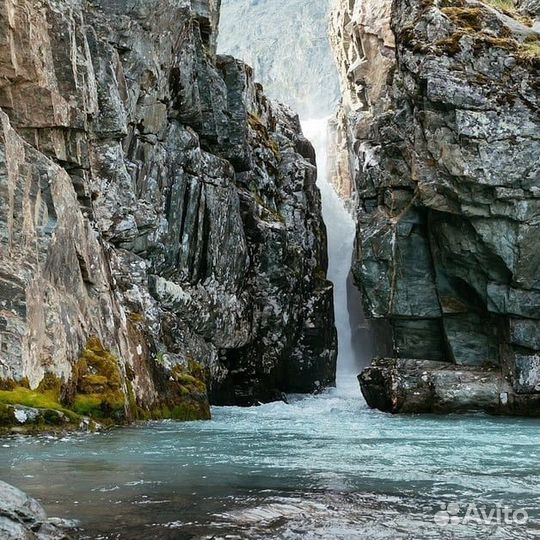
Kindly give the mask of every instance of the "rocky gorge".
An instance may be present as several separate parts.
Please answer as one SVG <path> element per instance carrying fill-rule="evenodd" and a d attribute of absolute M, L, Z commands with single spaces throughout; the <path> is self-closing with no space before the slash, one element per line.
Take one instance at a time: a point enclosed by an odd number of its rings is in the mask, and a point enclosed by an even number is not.
<path fill-rule="evenodd" d="M 210 403 L 247 405 L 281 398 L 283 392 L 312 392 L 334 383 L 336 345 L 331 284 L 327 280 L 326 232 L 321 216 L 313 148 L 302 135 L 297 116 L 284 107 L 270 103 L 254 79 L 252 69 L 239 60 L 215 54 L 220 1 L 134 0 L 17 0 L 0 6 L 0 122 L 0 415 L 2 428 L 74 427 L 147 418 L 208 419 Z"/>
<path fill-rule="evenodd" d="M 538 113 L 539 35 L 537 0 L 135 0 L 0 0 L 0 376 L 0 539 L 5 540 L 225 540 L 382 540 L 538 537 L 538 418 L 540 411 L 538 265 L 540 122 Z"/>
<path fill-rule="evenodd" d="M 315 392 L 334 383 L 337 346 L 331 285 L 326 276 L 328 262 L 313 148 L 303 135 L 296 114 L 267 98 L 248 64 L 216 52 L 221 4 L 215 1 L 101 2 L 73 1 L 23 2 L 6 3 L 0 12 L 2 29 L 0 106 L 2 110 L 0 382 L 0 416 L 7 429 L 84 427 L 149 418 L 207 419 L 210 403 L 248 405 L 282 398 L 284 392 Z M 358 231 L 353 271 L 381 358 L 359 376 L 367 403 L 395 412 L 460 410 L 478 407 L 495 413 L 538 414 L 540 395 L 540 285 L 538 281 L 539 208 L 538 7 L 534 2 L 465 1 L 415 2 L 380 0 L 334 1 L 328 29 L 341 79 L 342 102 L 331 128 L 330 164 L 335 187 L 357 217 Z M 318 65 L 330 81 L 317 87 L 318 71 L 310 71 L 305 92 L 324 113 L 330 109 L 336 95 L 319 24 L 328 6 L 318 2 L 304 12 L 294 4 L 277 12 L 298 12 L 310 30 L 298 45 L 311 65 Z M 292 96 L 292 103 L 308 114 L 299 77 L 287 78 L 257 43 L 252 56 L 276 97 Z M 224 28 L 229 30 L 241 14 L 252 16 L 265 5 L 226 2 Z M 253 30 L 278 39 L 270 30 L 274 16 L 257 16 Z M 235 43 L 228 30 L 224 47 L 244 52 L 249 46 Z"/>
<path fill-rule="evenodd" d="M 538 2 L 454 0 L 363 0 L 334 2 L 330 33 L 340 72 L 343 91 L 342 105 L 336 119 L 339 160 L 343 165 L 336 181 L 355 203 L 358 227 L 353 274 L 363 296 L 364 308 L 381 345 L 381 358 L 359 375 L 360 385 L 369 405 L 391 412 L 444 412 L 479 409 L 494 413 L 540 415 L 540 43 Z"/>

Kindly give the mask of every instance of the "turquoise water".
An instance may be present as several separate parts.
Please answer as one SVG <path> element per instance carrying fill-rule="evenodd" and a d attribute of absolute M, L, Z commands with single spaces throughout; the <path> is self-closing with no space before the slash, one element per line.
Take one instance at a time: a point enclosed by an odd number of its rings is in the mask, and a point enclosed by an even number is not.
<path fill-rule="evenodd" d="M 250 409 L 229 407 L 214 409 L 214 421 L 190 423 L 159 422 L 98 434 L 0 440 L 0 478 L 18 486 L 44 502 L 50 514 L 80 519 L 84 539 L 319 539 L 324 540 L 470 538 L 537 538 L 540 534 L 538 509 L 540 500 L 538 423 L 534 420 L 497 418 L 482 415 L 438 417 L 432 416 L 393 416 L 370 410 L 349 390 L 312 397 L 292 398 L 290 404 L 276 403 Z M 528 524 L 489 525 L 473 523 L 440 526 L 433 520 L 442 503 L 459 502 L 461 517 L 470 503 L 490 509 L 506 505 L 528 511 Z"/>

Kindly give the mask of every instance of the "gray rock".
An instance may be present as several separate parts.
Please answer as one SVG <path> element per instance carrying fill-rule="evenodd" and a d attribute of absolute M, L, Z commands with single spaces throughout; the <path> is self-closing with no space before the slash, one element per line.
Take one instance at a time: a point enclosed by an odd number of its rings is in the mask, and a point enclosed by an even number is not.
<path fill-rule="evenodd" d="M 524 12 L 529 13 L 536 16 L 537 22 L 540 17 L 540 0 L 518 0 L 518 5 Z"/>
<path fill-rule="evenodd" d="M 119 411 L 114 420 L 159 416 L 165 411 L 193 411 L 192 418 L 209 417 L 208 393 L 215 402 L 250 403 L 271 399 L 299 386 L 307 392 L 334 382 L 336 343 L 330 285 L 326 280 L 326 238 L 312 159 L 314 151 L 302 135 L 297 116 L 266 98 L 250 67 L 230 57 L 215 56 L 219 2 L 159 0 L 122 1 L 23 1 L 8 12 L 0 12 L 0 24 L 10 36 L 1 55 L 0 135 L 0 380 L 27 384 L 36 391 L 47 374 L 60 381 L 62 405 L 70 406 L 81 388 L 76 365 L 90 343 L 117 362 L 125 412 Z M 200 384 L 181 386 L 186 374 L 198 379 Z"/>
<path fill-rule="evenodd" d="M 360 387 L 368 405 L 386 412 L 397 413 L 434 413 L 438 414 L 461 413 L 480 410 L 492 414 L 522 415 L 535 416 L 540 415 L 540 395 L 529 393 L 520 394 L 516 392 L 497 368 L 461 366 L 451 365 L 445 362 L 439 362 L 405 359 L 377 359 L 359 375 Z M 536 362 L 535 370 L 536 384 L 538 381 L 538 365 Z"/>
<path fill-rule="evenodd" d="M 540 144 L 539 61 L 534 55 L 540 45 L 540 36 L 518 12 L 513 17 L 484 2 L 352 2 L 336 0 L 333 11 L 332 38 L 341 73 L 344 98 L 336 123 L 340 141 L 346 141 L 358 212 L 358 257 L 353 266 L 354 277 L 363 294 L 367 317 L 388 321 L 393 331 L 389 344 L 396 358 L 443 361 L 475 370 L 486 366 L 495 377 L 503 376 L 517 397 L 499 412 L 533 412 L 527 401 L 538 396 L 536 359 L 540 340 L 539 234 Z M 498 410 L 494 404 L 487 406 L 481 389 L 475 398 L 479 408 Z M 532 13 L 534 4 L 524 2 L 522 7 Z M 463 398 L 447 394 L 458 405 Z M 474 20 L 464 21 L 467 12 Z"/>
<path fill-rule="evenodd" d="M 68 531 L 78 526 L 75 522 L 56 518 L 48 519 L 44 509 L 41 504 L 18 489 L 0 480 L 0 537 L 4 540 L 69 540 L 71 536 Z"/>
<path fill-rule="evenodd" d="M 518 393 L 523 394 L 537 393 L 540 392 L 540 354 L 528 355 L 521 354 L 514 357 L 514 371 L 513 376 L 514 384 L 514 388 Z"/>

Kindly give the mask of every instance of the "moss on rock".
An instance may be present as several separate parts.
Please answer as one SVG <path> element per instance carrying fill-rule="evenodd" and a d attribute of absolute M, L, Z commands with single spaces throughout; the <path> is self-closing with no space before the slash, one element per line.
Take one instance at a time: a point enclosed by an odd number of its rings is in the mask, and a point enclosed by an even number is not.
<path fill-rule="evenodd" d="M 91 337 L 88 341 L 74 370 L 77 382 L 76 393 L 71 408 L 78 414 L 101 420 L 126 421 L 126 397 L 122 387 L 122 378 L 118 358 L 105 348 L 98 337 Z"/>
<path fill-rule="evenodd" d="M 280 157 L 280 149 L 278 144 L 271 136 L 266 127 L 257 116 L 251 113 L 248 113 L 248 122 L 251 128 L 254 130 L 257 135 L 257 141 L 263 146 L 269 149 L 274 155 L 278 160 Z"/>
<path fill-rule="evenodd" d="M 38 388 L 33 390 L 28 387 L 26 380 L 18 381 L 10 381 L 2 380 L 0 386 L 4 390 L 0 390 L 0 433 L 13 431 L 23 433 L 36 433 L 46 431 L 55 431 L 69 429 L 78 429 L 83 418 L 62 404 L 60 400 L 61 388 L 61 380 L 48 373 Z"/>
<path fill-rule="evenodd" d="M 193 359 L 189 359 L 186 365 L 177 364 L 170 371 L 170 376 L 166 386 L 166 390 L 163 401 L 164 405 L 151 411 L 150 415 L 154 418 L 168 418 L 181 421 L 208 420 L 211 416 L 206 383 L 206 371 L 202 364 Z"/>
<path fill-rule="evenodd" d="M 457 26 L 469 31 L 481 31 L 483 26 L 483 9 L 476 7 L 445 7 L 440 10 Z"/>
<path fill-rule="evenodd" d="M 162 389 L 157 403 L 147 408 L 139 406 L 131 379 L 123 379 L 118 358 L 110 351 L 106 349 L 97 337 L 90 337 L 73 369 L 73 379 L 68 383 L 47 372 L 37 389 L 31 389 L 26 378 L 20 381 L 0 380 L 0 433 L 13 431 L 27 433 L 78 429 L 85 417 L 105 425 L 120 424 L 132 419 L 147 420 L 170 419 L 182 421 L 202 420 L 211 418 L 205 379 L 207 374 L 204 366 L 192 358 L 184 365 L 176 365 L 171 369 L 160 366 L 163 371 Z M 28 421 L 21 422 L 16 416 L 25 415 L 28 411 Z"/>
<path fill-rule="evenodd" d="M 60 386 L 59 384 L 52 388 L 43 389 L 40 384 L 37 390 L 32 390 L 24 386 L 16 386 L 11 390 L 0 390 L 0 405 L 18 405 L 31 408 L 55 411 L 61 412 L 65 415 L 73 422 L 79 422 L 81 417 L 60 403 Z"/>
<path fill-rule="evenodd" d="M 521 63 L 533 65 L 536 64 L 540 64 L 540 40 L 536 39 L 530 39 L 519 45 L 517 49 L 516 56 L 517 60 L 521 62 Z"/>

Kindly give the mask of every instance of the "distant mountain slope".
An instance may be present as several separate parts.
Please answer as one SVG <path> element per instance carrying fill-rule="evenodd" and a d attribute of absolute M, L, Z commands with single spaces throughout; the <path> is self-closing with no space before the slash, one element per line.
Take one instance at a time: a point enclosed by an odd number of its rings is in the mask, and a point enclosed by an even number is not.
<path fill-rule="evenodd" d="M 305 1 L 301 0 L 222 0 L 220 32 L 218 46 L 220 52 L 231 54 L 244 60 L 254 67 L 257 80 L 262 82 L 268 95 L 292 107 L 303 117 L 321 117 L 332 113 L 339 99 L 339 84 L 334 60 L 331 53 L 327 35 L 328 0 Z"/>

